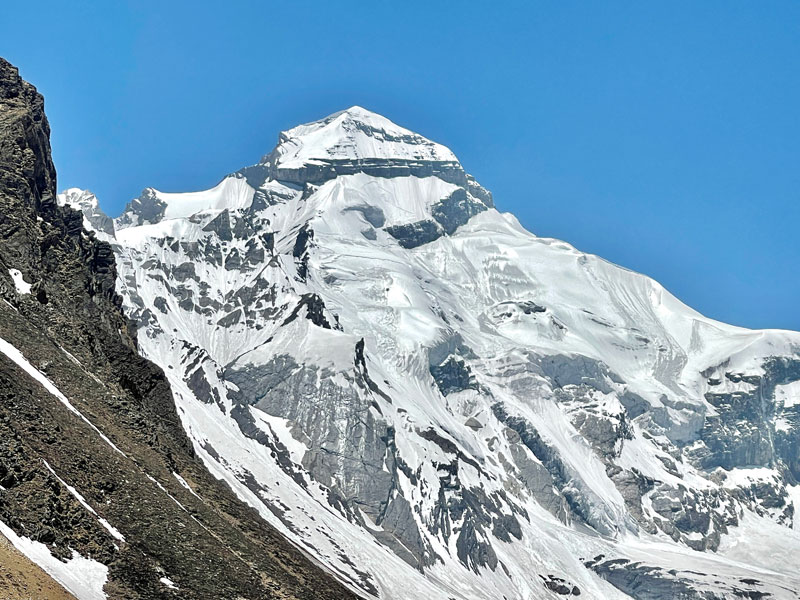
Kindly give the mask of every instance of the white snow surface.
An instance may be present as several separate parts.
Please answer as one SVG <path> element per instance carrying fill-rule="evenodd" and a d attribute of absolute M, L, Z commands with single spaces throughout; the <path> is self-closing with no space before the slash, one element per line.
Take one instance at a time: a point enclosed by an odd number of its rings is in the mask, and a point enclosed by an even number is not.
<path fill-rule="evenodd" d="M 175 590 L 179 589 L 177 585 L 171 580 L 167 577 L 160 577 L 159 582 L 163 584 L 168 588 L 174 590 Z"/>
<path fill-rule="evenodd" d="M 195 192 L 181 193 L 168 193 L 155 190 L 157 197 L 167 204 L 164 219 L 170 219 L 188 217 L 199 212 L 210 210 L 235 209 L 240 209 L 248 207 L 252 201 L 254 191 L 244 179 L 227 177 L 214 187 L 208 190 Z"/>
<path fill-rule="evenodd" d="M 354 106 L 319 121 L 301 125 L 281 133 L 279 144 L 276 149 L 277 163 L 283 168 L 298 168 L 306 164 L 321 160 L 332 160 L 395 159 L 457 162 L 455 155 L 447 148 L 393 123 L 389 119 L 358 106 Z"/>
<path fill-rule="evenodd" d="M 800 404 L 800 380 L 786 384 L 776 386 L 776 401 L 785 408 L 789 408 Z"/>
<path fill-rule="evenodd" d="M 26 282 L 22 273 L 17 269 L 9 269 L 8 272 L 11 277 L 14 284 L 16 290 L 18 294 L 22 295 L 26 295 L 30 294 L 32 285 Z"/>
<path fill-rule="evenodd" d="M 753 467 L 749 468 L 738 468 L 732 469 L 726 472 L 725 487 L 747 487 L 760 482 L 780 479 L 780 473 L 773 469 L 762 467 Z"/>
<path fill-rule="evenodd" d="M 67 562 L 62 562 L 51 554 L 47 546 L 41 543 L 16 534 L 13 530 L 0 520 L 0 533 L 6 537 L 16 549 L 41 568 L 56 581 L 79 600 L 104 600 L 108 597 L 103 591 L 108 575 L 108 567 L 94 560 L 82 556 L 73 550 L 73 558 Z"/>
<path fill-rule="evenodd" d="M 608 464 L 652 478 L 657 484 L 702 494 L 765 480 L 781 485 L 780 474 L 759 464 L 730 470 L 723 485 L 690 458 L 704 444 L 697 439 L 704 420 L 718 413 L 706 393 L 751 393 L 755 385 L 729 374 L 760 377 L 767 357 L 800 358 L 800 333 L 774 330 L 753 331 L 716 322 L 689 308 L 652 279 L 580 251 L 562 241 L 535 237 L 512 216 L 487 207 L 449 234 L 412 248 L 403 248 L 386 228 L 431 220 L 434 208 L 459 186 L 433 176 L 374 177 L 358 172 L 303 189 L 271 179 L 256 187 L 273 201 L 255 207 L 253 182 L 233 175 L 208 192 L 156 195 L 168 205 L 163 221 L 117 229 L 118 286 L 127 313 L 139 324 L 140 352 L 165 369 L 184 427 L 208 468 L 277 528 L 360 594 L 375 589 L 381 598 L 482 599 L 560 597 L 543 587 L 539 575 L 563 577 L 590 599 L 628 597 L 582 564 L 594 555 L 619 556 L 680 571 L 704 590 L 716 590 L 714 579 L 691 574 L 693 570 L 759 578 L 776 598 L 791 597 L 786 589 L 800 589 L 791 552 L 800 552 L 800 533 L 754 512 L 755 506 L 733 503 L 744 526 L 731 525 L 718 554 L 689 548 L 704 536 L 693 531 L 676 542 L 662 532 L 645 533 L 609 473 Z M 284 132 L 271 158 L 287 169 L 301 169 L 317 160 L 402 159 L 456 161 L 451 151 L 356 106 L 331 117 Z M 417 528 L 428 555 L 439 557 L 421 570 L 410 566 L 385 539 L 392 523 L 366 513 L 368 483 L 353 482 L 347 462 L 361 463 L 368 441 L 358 428 L 369 421 L 391 429 L 394 444 L 369 478 L 395 477 L 391 497 L 407 501 L 409 527 Z M 496 513 L 518 521 L 520 538 L 499 539 L 486 527 L 475 539 L 490 545 L 498 561 L 495 569 L 459 558 L 457 535 L 468 523 L 441 514 L 440 497 L 457 501 L 466 493 L 479 491 L 494 503 Z M 527 423 L 558 456 L 560 474 L 569 484 L 535 489 L 523 472 L 548 471 L 539 455 L 496 415 L 496 407 Z M 641 412 L 625 417 L 630 434 L 617 440 L 612 458 L 602 455 L 580 428 L 584 418 L 596 414 L 617 424 L 630 397 L 641 403 Z M 754 523 L 766 520 L 785 551 L 770 555 L 770 568 L 744 550 Z M 430 371 L 449 357 L 469 367 L 471 385 L 445 395 Z M 241 394 L 259 394 L 247 410 L 260 442 L 231 417 Z M 549 493 L 566 507 L 566 492 L 581 496 L 583 515 L 560 514 L 541 497 Z M 359 498 L 358 520 L 329 501 L 331 490 Z M 334 473 L 314 478 L 313 462 L 321 460 L 319 442 L 336 459 Z M 266 373 L 253 391 L 236 378 L 237 373 Z M 795 382 L 779 386 L 783 407 L 793 407 Z M 209 225 L 220 218 L 242 235 L 220 236 Z M 644 517 L 659 519 L 649 493 L 640 501 Z M 789 415 L 781 412 L 781 435 L 797 435 Z M 330 419 L 330 435 L 312 444 L 315 428 Z M 305 380 L 290 392 L 280 386 L 304 373 Z M 324 326 L 306 302 L 318 297 Z M 304 250 L 298 240 L 302 230 L 314 231 Z M 359 387 L 364 367 L 374 387 Z M 348 434 L 358 440 L 355 454 L 345 441 Z M 584 377 L 572 378 L 573 360 Z M 363 343 L 363 368 L 355 349 Z M 442 533 L 442 518 L 454 534 Z"/>

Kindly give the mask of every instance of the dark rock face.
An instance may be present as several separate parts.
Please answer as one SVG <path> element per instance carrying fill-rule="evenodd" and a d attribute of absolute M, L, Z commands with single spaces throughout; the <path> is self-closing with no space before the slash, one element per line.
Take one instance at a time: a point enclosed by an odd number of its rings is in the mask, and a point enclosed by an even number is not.
<path fill-rule="evenodd" d="M 444 233 L 441 227 L 435 222 L 431 220 L 423 220 L 414 223 L 387 227 L 386 230 L 391 236 L 398 240 L 399 244 L 405 248 L 414 248 L 432 242 L 441 237 Z"/>
<path fill-rule="evenodd" d="M 451 195 L 437 203 L 432 208 L 432 214 L 434 218 L 448 235 L 452 235 L 458 227 L 462 226 L 473 216 L 487 209 L 486 205 L 471 199 L 465 189 L 457 189 Z"/>
<path fill-rule="evenodd" d="M 228 211 L 224 210 L 207 225 L 204 229 L 204 231 L 212 231 L 216 233 L 221 240 L 230 242 L 233 238 L 233 233 L 231 229 L 230 219 L 230 215 Z"/>
<path fill-rule="evenodd" d="M 313 230 L 305 226 L 298 232 L 293 251 L 293 255 L 296 260 L 297 268 L 297 272 L 300 279 L 304 281 L 307 275 L 308 270 L 309 248 L 314 236 Z"/>
<path fill-rule="evenodd" d="M 432 365 L 430 368 L 431 374 L 441 392 L 444 396 L 457 391 L 463 391 L 467 389 L 478 389 L 478 385 L 468 366 L 461 357 L 450 356 L 446 361 L 439 365 Z"/>
<path fill-rule="evenodd" d="M 368 381 L 361 382 L 363 366 L 354 363 L 353 386 L 340 386 L 333 381 L 330 373 L 296 363 L 291 356 L 279 356 L 264 365 L 225 370 L 224 379 L 236 385 L 239 390 L 233 396 L 234 401 L 243 406 L 253 405 L 269 414 L 281 416 L 292 422 L 297 435 L 308 441 L 309 448 L 301 464 L 313 477 L 331 490 L 331 504 L 351 519 L 360 520 L 356 506 L 385 530 L 380 540 L 389 545 L 407 562 L 416 567 L 433 562 L 433 555 L 423 542 L 408 503 L 402 496 L 391 497 L 400 467 L 396 464 L 392 429 L 370 408 L 372 403 L 363 388 L 369 389 Z M 358 456 L 358 462 L 341 477 L 340 456 Z M 253 428 L 239 420 L 239 425 L 247 435 L 258 435 Z M 344 430 L 350 434 L 343 436 L 341 423 L 347 424 Z M 269 445 L 269 440 L 261 439 L 262 443 Z"/>
<path fill-rule="evenodd" d="M 580 596 L 580 588 L 571 584 L 571 583 L 564 579 L 549 574 L 547 577 L 540 575 L 545 587 L 551 591 L 563 596 Z"/>
<path fill-rule="evenodd" d="M 59 195 L 59 203 L 69 205 L 76 209 L 81 211 L 89 225 L 88 229 L 92 229 L 96 231 L 104 233 L 109 236 L 114 237 L 115 233 L 114 223 L 112 219 L 105 214 L 100 208 L 96 198 L 91 192 L 77 189 L 69 189 L 64 194 L 63 203 Z"/>
<path fill-rule="evenodd" d="M 357 160 L 335 159 L 318 160 L 313 164 L 308 164 L 299 169 L 281 168 L 279 164 L 268 163 L 268 177 L 280 181 L 303 185 L 308 183 L 320 185 L 339 176 L 361 173 L 377 177 L 391 178 L 405 176 L 427 177 L 436 176 L 448 182 L 467 186 L 467 176 L 458 163 L 419 160 L 385 159 L 365 159 Z"/>
<path fill-rule="evenodd" d="M 120 222 L 121 227 L 146 223 L 156 223 L 160 222 L 166 209 L 166 205 L 163 201 L 159 200 L 155 192 L 152 188 L 145 188 L 139 197 L 133 200 L 127 205 Z"/>
<path fill-rule="evenodd" d="M 83 230 L 81 213 L 56 205 L 55 172 L 50 156 L 49 131 L 40 94 L 20 78 L 16 69 L 0 58 L 0 337 L 15 347 L 64 394 L 88 421 L 82 420 L 4 354 L 0 354 L 0 478 L 0 519 L 18 534 L 47 544 L 54 556 L 67 559 L 73 550 L 109 566 L 105 592 L 113 599 L 178 598 L 216 599 L 225 598 L 350 598 L 354 596 L 308 560 L 204 469 L 183 432 L 165 376 L 158 368 L 137 354 L 135 336 L 120 309 L 120 298 L 114 293 L 116 272 L 112 249 Z M 17 268 L 33 286 L 30 294 L 18 293 L 8 271 Z M 97 514 L 87 511 L 65 485 L 76 488 Z M 125 538 L 115 539 L 97 518 L 107 519 Z M 179 588 L 173 591 L 158 580 L 168 576 Z M 174 473 L 180 474 L 192 491 L 180 484 Z M 158 206 L 154 206 L 149 218 L 158 218 Z"/>
<path fill-rule="evenodd" d="M 397 240 L 403 248 L 414 248 L 434 241 L 445 235 L 452 235 L 461 226 L 467 223 L 470 218 L 492 206 L 476 200 L 468 194 L 466 188 L 461 188 L 456 190 L 449 196 L 441 200 L 432 206 L 432 212 L 433 220 L 423 220 L 407 224 L 390 226 L 384 229 Z"/>
<path fill-rule="evenodd" d="M 304 294 L 291 313 L 286 319 L 283 324 L 285 325 L 295 320 L 301 312 L 305 307 L 306 316 L 313 324 L 326 329 L 332 329 L 331 325 L 325 315 L 325 305 L 321 298 L 316 294 Z"/>
<path fill-rule="evenodd" d="M 700 435 L 705 446 L 693 454 L 692 459 L 708 471 L 720 466 L 726 469 L 747 466 L 762 466 L 771 467 L 778 463 L 784 464 L 795 481 L 800 481 L 800 406 L 783 407 L 776 404 L 775 397 L 776 387 L 800 380 L 800 361 L 788 358 L 771 358 L 764 363 L 764 376 L 750 376 L 727 372 L 723 375 L 731 382 L 749 384 L 749 390 L 726 393 L 714 391 L 714 386 L 705 396 L 718 412 L 717 416 L 707 418 Z M 773 424 L 776 416 L 781 416 L 787 423 L 787 428 L 777 431 Z"/>

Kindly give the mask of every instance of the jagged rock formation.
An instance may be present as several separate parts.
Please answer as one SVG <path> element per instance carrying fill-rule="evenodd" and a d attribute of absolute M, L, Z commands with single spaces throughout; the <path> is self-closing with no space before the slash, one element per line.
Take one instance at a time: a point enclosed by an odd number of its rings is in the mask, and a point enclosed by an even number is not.
<path fill-rule="evenodd" d="M 308 598 L 350 599 L 356 597 L 302 554 L 205 469 L 181 425 L 167 380 L 160 368 L 136 354 L 136 333 L 121 311 L 121 298 L 115 293 L 116 269 L 112 247 L 84 229 L 82 214 L 57 203 L 55 171 L 50 157 L 49 130 L 40 94 L 20 78 L 16 69 L 0 58 L 0 531 L 1 597 L 150 599 L 155 598 L 217 599 Z M 67 197 L 80 205 L 88 222 L 103 234 L 114 233 L 90 196 L 76 192 Z M 49 582 L 30 560 L 54 578 Z"/>
<path fill-rule="evenodd" d="M 267 520 L 364 593 L 387 598 L 497 599 L 580 597 L 599 598 L 796 598 L 800 586 L 791 557 L 800 549 L 796 521 L 800 403 L 800 333 L 745 330 L 710 320 L 683 305 L 652 280 L 523 229 L 511 215 L 496 212 L 490 195 L 461 166 L 451 151 L 360 107 L 282 133 L 277 147 L 257 164 L 225 178 L 212 190 L 176 195 L 148 189 L 115 220 L 115 234 L 97 233 L 115 247 L 125 311 L 138 326 L 140 352 L 166 370 L 184 428 L 203 462 Z"/>
<path fill-rule="evenodd" d="M 81 212 L 84 218 L 84 228 L 88 231 L 94 231 L 103 233 L 112 236 L 114 235 L 115 228 L 113 220 L 106 215 L 100 208 L 97 198 L 89 191 L 76 188 L 71 188 L 64 191 L 62 195 L 64 201 L 60 204 L 65 204 Z"/>

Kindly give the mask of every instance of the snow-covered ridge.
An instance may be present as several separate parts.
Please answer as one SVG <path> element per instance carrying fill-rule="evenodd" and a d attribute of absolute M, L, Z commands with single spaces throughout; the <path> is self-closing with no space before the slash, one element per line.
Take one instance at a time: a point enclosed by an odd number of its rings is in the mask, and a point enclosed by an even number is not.
<path fill-rule="evenodd" d="M 279 143 L 271 158 L 282 168 L 297 168 L 316 161 L 335 160 L 416 160 L 458 163 L 456 156 L 449 149 L 407 129 L 399 126 L 382 116 L 358 106 L 354 106 L 318 121 L 297 126 L 280 134 Z"/>
<path fill-rule="evenodd" d="M 207 190 L 182 193 L 169 193 L 150 188 L 146 188 L 139 197 L 130 202 L 121 216 L 115 222 L 117 230 L 129 227 L 157 223 L 163 220 L 186 218 L 201 212 L 243 209 L 249 207 L 252 202 L 255 191 L 245 179 L 237 177 L 225 177 L 215 186 Z"/>
<path fill-rule="evenodd" d="M 714 592 L 718 598 L 765 590 L 779 599 L 800 586 L 790 557 L 800 546 L 795 520 L 800 439 L 800 334 L 783 331 L 752 331 L 716 322 L 689 308 L 652 279 L 582 252 L 562 241 L 534 237 L 511 215 L 496 211 L 487 192 L 462 170 L 449 151 L 362 109 L 353 109 L 285 132 L 275 152 L 206 192 L 171 195 L 148 189 L 116 222 L 117 283 L 128 314 L 139 326 L 140 351 L 168 374 L 184 426 L 206 465 L 267 519 L 361 593 L 388 598 L 427 597 L 439 599 L 556 598 L 577 588 L 585 598 L 635 598 L 637 582 L 675 598 Z M 780 530 L 782 552 L 768 568 L 748 550 L 767 543 Z"/>

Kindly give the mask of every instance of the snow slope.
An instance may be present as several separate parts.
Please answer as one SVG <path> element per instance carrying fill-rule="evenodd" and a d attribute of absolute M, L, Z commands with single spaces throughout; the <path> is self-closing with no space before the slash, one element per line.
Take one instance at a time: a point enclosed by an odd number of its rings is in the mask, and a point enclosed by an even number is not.
<path fill-rule="evenodd" d="M 536 237 L 493 206 L 490 194 L 462 170 L 451 151 L 368 111 L 357 107 L 282 133 L 275 151 L 205 192 L 166 194 L 150 189 L 130 204 L 107 239 L 114 244 L 125 311 L 138 323 L 140 351 L 166 371 L 186 430 L 209 469 L 288 536 L 363 595 L 387 598 L 529 599 L 579 593 L 588 598 L 738 597 L 756 591 L 790 599 L 800 588 L 791 553 L 800 550 L 798 532 L 792 529 L 800 464 L 796 387 L 800 378 L 800 334 L 784 331 L 750 331 L 713 321 L 688 308 L 653 280 L 554 240 Z M 779 535 L 782 552 L 757 556 Z"/>

